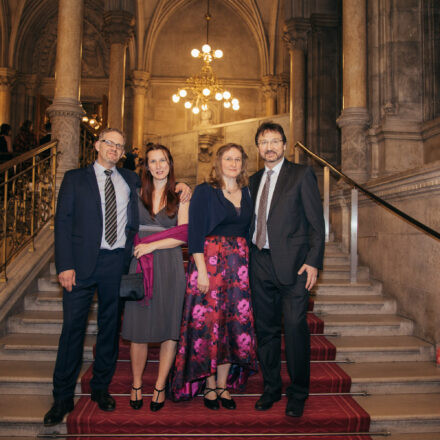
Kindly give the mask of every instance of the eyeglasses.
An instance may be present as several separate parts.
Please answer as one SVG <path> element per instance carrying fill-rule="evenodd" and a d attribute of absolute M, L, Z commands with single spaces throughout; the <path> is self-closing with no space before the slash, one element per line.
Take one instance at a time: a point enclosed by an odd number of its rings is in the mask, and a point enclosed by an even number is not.
<path fill-rule="evenodd" d="M 283 140 L 281 139 L 272 139 L 270 140 L 265 140 L 258 142 L 258 146 L 261 147 L 271 146 L 275 146 L 275 147 L 283 143 Z"/>
<path fill-rule="evenodd" d="M 101 139 L 100 142 L 102 142 L 106 144 L 107 146 L 116 148 L 117 149 L 121 151 L 124 150 L 124 145 L 115 143 L 110 140 L 106 139 Z"/>

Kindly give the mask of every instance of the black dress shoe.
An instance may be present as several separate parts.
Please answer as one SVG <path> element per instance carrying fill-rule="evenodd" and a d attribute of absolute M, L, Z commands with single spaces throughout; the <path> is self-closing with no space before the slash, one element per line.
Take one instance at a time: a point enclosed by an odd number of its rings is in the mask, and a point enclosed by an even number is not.
<path fill-rule="evenodd" d="M 303 413 L 304 409 L 305 401 L 299 400 L 297 400 L 293 398 L 288 398 L 288 402 L 286 406 L 286 410 L 285 412 L 287 416 L 294 417 L 301 417 Z"/>
<path fill-rule="evenodd" d="M 48 426 L 47 427 L 56 425 L 62 422 L 65 415 L 74 409 L 74 404 L 73 399 L 68 399 L 61 401 L 55 401 L 52 406 L 50 410 L 48 411 L 44 417 L 44 426 Z"/>
<path fill-rule="evenodd" d="M 213 410 L 217 410 L 220 408 L 218 398 L 212 400 L 206 398 L 206 395 L 213 391 L 216 395 L 216 393 L 215 389 L 211 388 L 205 388 L 204 395 L 204 405 L 209 409 Z"/>
<path fill-rule="evenodd" d="M 131 407 L 135 410 L 139 410 L 143 406 L 142 391 L 142 384 L 140 387 L 136 388 L 132 385 L 132 391 L 133 389 L 136 393 L 136 399 L 134 400 L 132 400 L 130 399 L 129 403 Z M 140 396 L 141 394 L 141 398 L 137 400 L 137 391 L 141 391 Z"/>
<path fill-rule="evenodd" d="M 111 411 L 115 410 L 116 405 L 115 401 L 112 397 L 107 391 L 101 390 L 95 390 L 97 391 L 92 391 L 91 396 L 91 400 L 97 403 L 99 408 L 104 411 Z"/>
<path fill-rule="evenodd" d="M 281 398 L 281 394 L 273 395 L 274 394 L 264 393 L 260 397 L 255 404 L 255 409 L 259 411 L 265 411 L 271 408 L 275 402 L 279 401 Z"/>
<path fill-rule="evenodd" d="M 235 401 L 231 398 L 228 399 L 221 396 L 228 389 L 224 388 L 220 388 L 218 387 L 217 386 L 216 391 L 218 395 L 218 401 L 219 399 L 223 407 L 230 410 L 234 410 L 236 409 L 236 405 Z M 220 394 L 219 392 L 218 394 L 218 390 L 221 390 Z"/>
<path fill-rule="evenodd" d="M 159 400 L 160 393 L 165 391 L 165 388 L 164 388 L 160 390 L 155 387 L 154 386 L 154 390 L 158 393 L 155 401 L 152 400 L 150 403 L 150 410 L 154 412 L 156 412 L 158 411 L 164 406 L 165 400 L 162 402 L 157 402 L 158 398 Z"/>

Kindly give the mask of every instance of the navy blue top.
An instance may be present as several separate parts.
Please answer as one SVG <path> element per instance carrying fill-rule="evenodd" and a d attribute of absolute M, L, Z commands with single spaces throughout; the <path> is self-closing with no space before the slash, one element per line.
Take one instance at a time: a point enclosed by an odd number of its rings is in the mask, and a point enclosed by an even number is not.
<path fill-rule="evenodd" d="M 252 202 L 248 188 L 242 188 L 242 196 L 239 212 L 229 200 L 225 198 L 222 190 L 218 188 L 214 188 L 207 183 L 203 183 L 195 188 L 191 201 L 189 211 L 188 236 L 188 241 L 189 253 L 203 253 L 204 249 L 204 243 L 206 236 L 212 235 L 229 236 L 236 236 L 248 238 L 250 224 L 252 216 Z"/>

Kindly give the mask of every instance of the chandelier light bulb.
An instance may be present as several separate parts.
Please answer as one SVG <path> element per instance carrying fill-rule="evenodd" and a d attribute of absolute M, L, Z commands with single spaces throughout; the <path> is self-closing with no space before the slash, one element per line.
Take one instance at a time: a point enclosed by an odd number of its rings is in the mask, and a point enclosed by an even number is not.
<path fill-rule="evenodd" d="M 95 125 L 97 121 L 96 120 L 92 118 L 93 119 L 90 119 L 89 123 L 91 126 Z"/>
<path fill-rule="evenodd" d="M 239 100 L 236 98 L 235 98 L 231 100 L 231 102 L 233 106 L 235 105 L 239 105 Z"/>
<path fill-rule="evenodd" d="M 223 91 L 223 98 L 227 100 L 231 98 L 231 93 L 229 91 L 225 91 L 224 93 Z"/>
<path fill-rule="evenodd" d="M 223 54 L 223 51 L 219 49 L 217 49 L 216 51 L 215 49 L 214 56 L 216 58 L 222 58 Z"/>
<path fill-rule="evenodd" d="M 89 120 L 87 116 L 83 116 L 82 118 L 82 122 L 87 123 Z"/>
<path fill-rule="evenodd" d="M 207 104 L 202 104 L 201 109 L 203 110 L 201 111 L 206 111 L 208 108 Z"/>
<path fill-rule="evenodd" d="M 182 97 L 186 97 L 187 95 L 187 93 L 185 89 L 181 89 L 179 92 L 179 95 Z"/>
<path fill-rule="evenodd" d="M 202 92 L 204 96 L 209 96 L 211 92 L 209 88 L 204 88 Z"/>
<path fill-rule="evenodd" d="M 186 107 L 184 108 L 190 109 L 192 107 L 192 103 L 190 101 L 186 101 L 184 105 Z"/>
<path fill-rule="evenodd" d="M 180 100 L 180 96 L 176 94 L 175 93 L 172 97 L 172 99 L 174 103 L 178 103 Z"/>
<path fill-rule="evenodd" d="M 231 103 L 229 101 L 225 101 L 224 103 L 224 107 L 226 108 L 230 108 L 231 107 Z"/>
<path fill-rule="evenodd" d="M 201 110 L 197 107 L 193 107 L 192 111 L 194 114 L 198 114 L 200 111 Z"/>
<path fill-rule="evenodd" d="M 222 93 L 218 92 L 215 94 L 215 99 L 219 101 L 220 101 L 224 98 L 223 97 Z"/>
<path fill-rule="evenodd" d="M 233 110 L 235 111 L 239 110 L 240 106 L 239 108 L 239 104 L 233 104 L 232 107 Z"/>
<path fill-rule="evenodd" d="M 207 53 L 211 52 L 211 48 L 209 44 L 206 44 L 202 46 L 202 51 L 203 53 Z"/>
<path fill-rule="evenodd" d="M 191 55 L 195 58 L 199 57 L 200 52 L 199 50 L 194 48 L 193 50 L 192 48 Z"/>

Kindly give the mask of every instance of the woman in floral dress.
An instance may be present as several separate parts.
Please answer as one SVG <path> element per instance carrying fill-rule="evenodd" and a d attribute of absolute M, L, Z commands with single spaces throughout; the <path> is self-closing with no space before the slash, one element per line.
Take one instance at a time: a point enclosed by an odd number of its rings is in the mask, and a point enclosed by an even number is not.
<path fill-rule="evenodd" d="M 188 239 L 190 258 L 187 275 L 187 284 L 181 330 L 171 385 L 171 393 L 174 400 L 187 400 L 204 390 L 204 405 L 210 409 L 219 409 L 220 405 L 228 409 L 235 409 L 236 405 L 227 389 L 242 390 L 249 375 L 257 370 L 256 349 L 248 274 L 248 232 L 253 210 L 251 197 L 247 185 L 246 163 L 247 155 L 240 145 L 229 143 L 219 148 L 209 182 L 197 186 L 192 197 L 189 213 Z"/>

